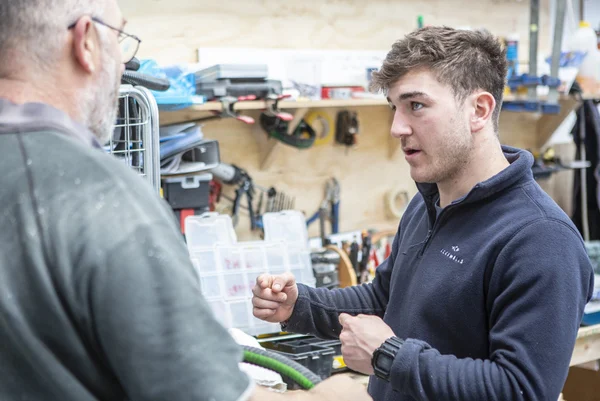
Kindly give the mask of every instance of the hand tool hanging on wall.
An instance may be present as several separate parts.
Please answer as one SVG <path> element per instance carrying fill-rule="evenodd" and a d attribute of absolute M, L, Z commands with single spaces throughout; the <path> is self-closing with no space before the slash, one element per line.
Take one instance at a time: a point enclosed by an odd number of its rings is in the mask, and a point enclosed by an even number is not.
<path fill-rule="evenodd" d="M 320 222 L 320 234 L 323 245 L 326 245 L 326 241 L 325 224 L 326 220 L 330 220 L 331 230 L 331 234 L 335 234 L 339 232 L 339 217 L 340 195 L 340 185 L 336 178 L 331 178 L 326 183 L 325 196 L 318 211 L 315 212 L 307 221 L 307 226 L 308 226 L 318 219 Z"/>
<path fill-rule="evenodd" d="M 359 275 L 358 278 L 358 282 L 362 284 L 368 282 L 369 277 L 368 264 L 370 257 L 372 244 L 370 232 L 366 231 L 362 231 L 362 240 L 361 259 L 358 265 L 358 271 Z"/>
<path fill-rule="evenodd" d="M 277 191 L 273 186 L 267 189 L 261 188 L 267 195 L 267 203 L 263 213 L 278 212 L 285 210 L 293 210 L 295 206 L 295 198 L 281 191 Z"/>
<path fill-rule="evenodd" d="M 238 214 L 241 198 L 245 195 L 247 199 L 247 206 L 250 219 L 250 226 L 251 230 L 255 230 L 257 227 L 253 206 L 254 186 L 251 178 L 246 171 L 236 166 L 225 163 L 220 163 L 217 167 L 211 170 L 211 172 L 215 177 L 225 184 L 230 185 L 237 185 L 238 187 L 235 192 L 236 194 L 233 202 L 232 217 L 234 226 L 237 225 L 238 219 Z"/>
<path fill-rule="evenodd" d="M 356 237 L 350 245 L 350 250 L 348 254 L 357 278 L 357 282 L 360 276 L 359 265 L 359 253 L 360 247 L 356 239 Z"/>
<path fill-rule="evenodd" d="M 356 112 L 345 110 L 338 112 L 336 120 L 336 142 L 343 145 L 350 147 L 356 145 L 357 141 L 357 136 L 359 133 L 359 123 L 358 118 Z"/>
<path fill-rule="evenodd" d="M 285 210 L 293 210 L 295 206 L 295 199 L 281 191 L 277 191 L 274 187 L 265 188 L 255 184 L 249 174 L 243 169 L 235 165 L 224 163 L 220 163 L 220 165 L 210 171 L 214 177 L 224 184 L 231 185 L 237 185 L 236 194 L 233 200 L 233 205 L 231 213 L 234 224 L 237 224 L 239 214 L 240 204 L 244 195 L 247 197 L 247 207 L 251 223 L 251 230 L 262 229 L 262 217 L 263 213 L 278 212 Z M 253 205 L 254 194 L 256 190 L 261 191 L 257 207 L 254 210 Z M 267 198 L 266 203 L 264 199 L 266 193 Z"/>

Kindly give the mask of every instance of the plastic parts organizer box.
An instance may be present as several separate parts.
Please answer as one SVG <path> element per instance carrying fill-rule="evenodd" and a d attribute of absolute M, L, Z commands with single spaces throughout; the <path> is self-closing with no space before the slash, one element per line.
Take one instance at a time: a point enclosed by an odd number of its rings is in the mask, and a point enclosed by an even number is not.
<path fill-rule="evenodd" d="M 218 320 L 227 328 L 237 328 L 251 335 L 265 334 L 280 331 L 280 324 L 265 322 L 254 317 L 252 313 L 252 289 L 258 276 L 263 273 L 278 274 L 285 272 L 292 272 L 298 282 L 314 287 L 316 282 L 312 269 L 305 218 L 298 210 L 263 214 L 264 241 L 238 242 L 230 216 L 212 212 L 196 216 L 190 216 L 185 219 L 186 240 L 189 253 L 200 279 L 203 294 Z"/>

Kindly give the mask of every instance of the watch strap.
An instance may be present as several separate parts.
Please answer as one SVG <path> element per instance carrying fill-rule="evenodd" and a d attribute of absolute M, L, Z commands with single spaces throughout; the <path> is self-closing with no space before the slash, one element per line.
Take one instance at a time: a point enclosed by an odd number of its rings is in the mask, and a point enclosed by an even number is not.
<path fill-rule="evenodd" d="M 391 367 L 396 356 L 396 355 L 402 346 L 404 341 L 394 335 L 386 340 L 384 342 L 373 354 L 372 361 L 372 366 L 376 377 L 389 382 Z"/>

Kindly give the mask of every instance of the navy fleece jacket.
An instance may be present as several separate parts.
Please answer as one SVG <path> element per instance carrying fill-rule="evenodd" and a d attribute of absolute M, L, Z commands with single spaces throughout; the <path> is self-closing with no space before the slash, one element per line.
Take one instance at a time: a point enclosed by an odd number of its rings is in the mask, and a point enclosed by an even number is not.
<path fill-rule="evenodd" d="M 379 266 L 374 281 L 365 285 L 335 290 L 317 289 L 299 285 L 299 297 L 292 316 L 285 326 L 288 331 L 313 334 L 326 338 L 337 338 L 341 329 L 337 319 L 340 313 L 379 315 L 389 325 L 398 337 L 406 340 L 394 360 L 390 383 L 371 376 L 369 390 L 375 401 L 441 400 L 535 400 L 552 401 L 557 399 L 564 383 L 585 304 L 589 301 L 593 287 L 593 273 L 581 236 L 566 215 L 533 179 L 531 169 L 533 158 L 529 152 L 507 147 L 502 147 L 510 166 L 489 180 L 479 183 L 462 199 L 446 207 L 436 219 L 435 201 L 438 195 L 436 185 L 418 185 L 420 191 L 412 200 L 400 223 L 390 257 Z"/>

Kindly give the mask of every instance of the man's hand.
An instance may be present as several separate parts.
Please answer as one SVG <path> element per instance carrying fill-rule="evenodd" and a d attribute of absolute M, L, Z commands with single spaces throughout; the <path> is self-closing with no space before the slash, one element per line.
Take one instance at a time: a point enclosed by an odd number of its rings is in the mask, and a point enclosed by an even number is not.
<path fill-rule="evenodd" d="M 257 278 L 255 287 L 253 289 L 253 296 L 252 300 L 254 316 L 265 321 L 277 323 L 288 320 L 291 316 L 298 297 L 298 288 L 294 276 L 290 273 L 285 273 L 281 275 L 273 275 L 263 274 Z"/>
<path fill-rule="evenodd" d="M 383 344 L 383 342 L 394 335 L 392 329 L 377 316 L 363 315 L 354 316 L 343 313 L 339 317 L 339 321 L 343 328 L 339 337 L 342 344 L 342 352 L 344 361 L 348 367 L 355 371 L 371 375 L 374 373 L 371 363 L 373 352 Z"/>

